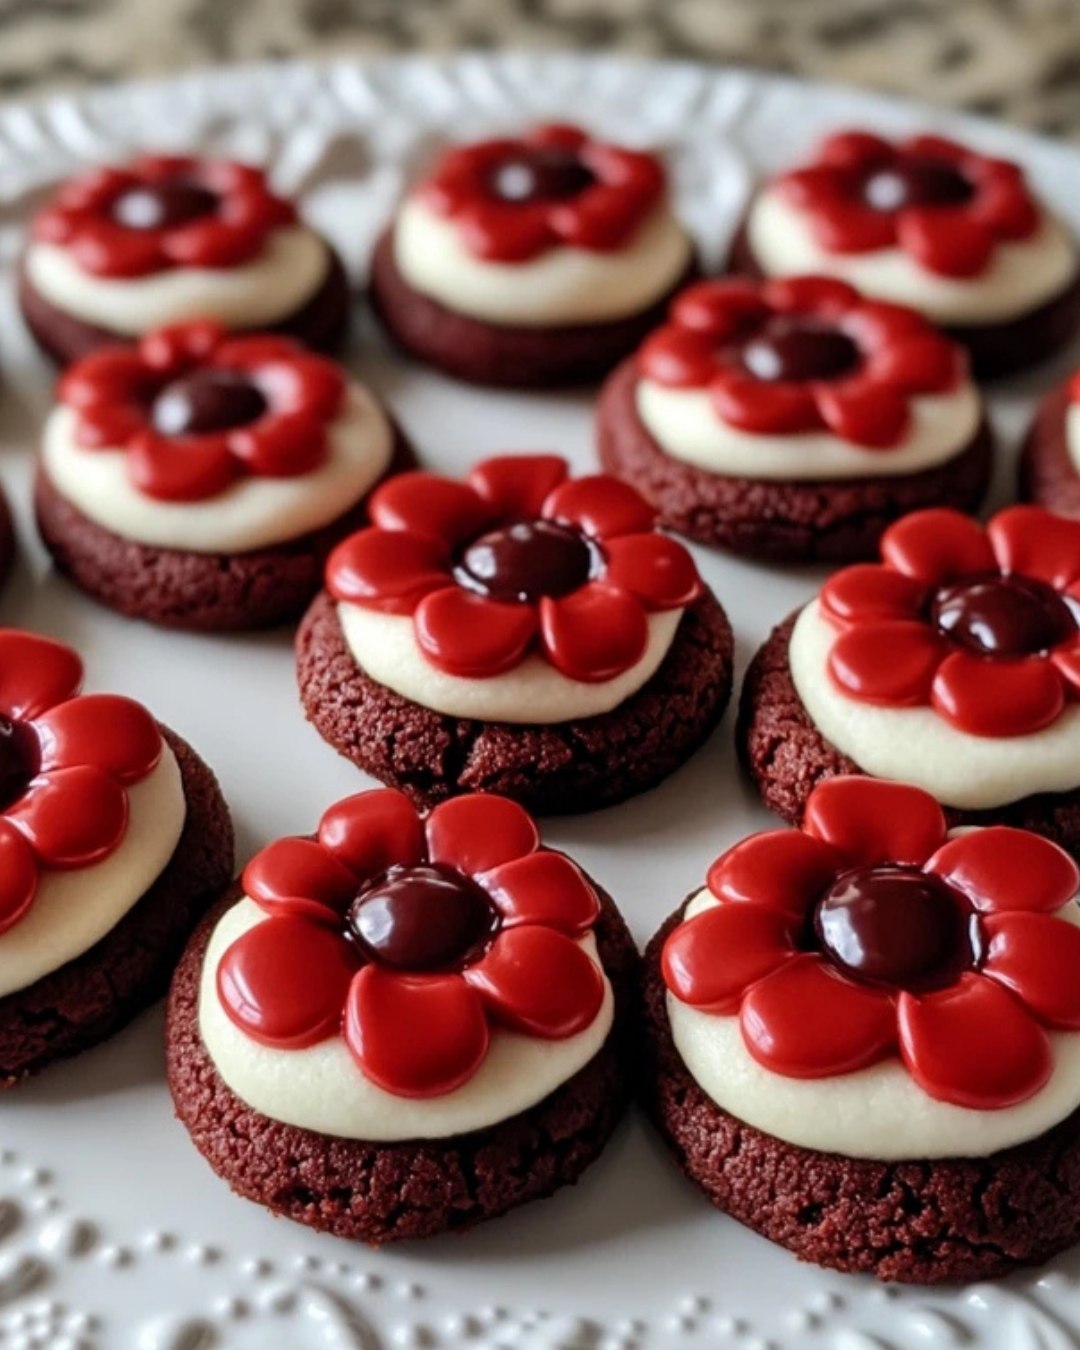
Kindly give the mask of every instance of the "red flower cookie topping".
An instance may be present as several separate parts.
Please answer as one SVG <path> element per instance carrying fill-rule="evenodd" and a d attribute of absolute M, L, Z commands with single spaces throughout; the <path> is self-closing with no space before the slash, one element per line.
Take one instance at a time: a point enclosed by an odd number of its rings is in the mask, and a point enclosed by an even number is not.
<path fill-rule="evenodd" d="M 914 512 L 890 528 L 882 538 L 882 563 L 853 565 L 831 576 L 819 597 L 823 614 L 841 631 L 828 656 L 829 676 L 844 695 L 860 701 L 891 707 L 929 706 L 958 729 L 978 736 L 1005 737 L 1029 734 L 1053 723 L 1080 692 L 1080 525 L 1035 506 L 1016 506 L 998 513 L 985 528 L 971 518 L 946 508 Z"/>
<path fill-rule="evenodd" d="M 536 825 L 522 807 L 501 797 L 474 795 L 445 802 L 423 819 L 402 793 L 379 788 L 344 799 L 323 814 L 316 839 L 286 838 L 267 846 L 244 869 L 243 888 L 268 917 L 240 936 L 223 954 L 216 975 L 219 998 L 230 1019 L 255 1041 L 285 1049 L 309 1046 L 340 1033 L 365 1076 L 390 1093 L 418 1098 L 449 1093 L 472 1077 L 486 1058 L 492 1025 L 547 1040 L 570 1038 L 589 1027 L 601 1009 L 605 987 L 599 968 L 577 941 L 591 931 L 600 911 L 597 896 L 578 868 L 565 855 L 541 849 Z"/>
<path fill-rule="evenodd" d="M 262 170 L 241 163 L 168 156 L 142 156 L 123 168 L 98 168 L 67 182 L 33 222 L 33 238 L 68 250 L 82 270 L 100 276 L 135 278 L 178 267 L 231 268 L 259 256 L 271 231 L 296 223 L 294 206 L 271 192 Z"/>
<path fill-rule="evenodd" d="M 911 422 L 911 399 L 952 390 L 967 372 L 964 354 L 919 314 L 902 306 L 865 299 L 847 283 L 821 277 L 799 277 L 758 282 L 742 279 L 707 281 L 691 285 L 672 302 L 669 321 L 646 340 L 638 355 L 638 371 L 645 378 L 675 389 L 707 389 L 719 419 L 752 434 L 794 434 L 825 430 L 842 439 L 870 449 L 888 449 L 903 440 Z"/>
<path fill-rule="evenodd" d="M 268 334 L 231 337 L 218 325 L 204 320 L 152 331 L 136 345 L 104 348 L 72 365 L 59 382 L 58 399 L 78 412 L 74 439 L 86 451 L 125 449 L 130 480 L 146 495 L 164 500 L 197 501 L 216 496 L 243 476 L 292 477 L 315 471 L 326 459 L 329 427 L 340 413 L 347 384 L 338 365 L 286 338 Z"/>
<path fill-rule="evenodd" d="M 540 126 L 519 139 L 490 140 L 452 149 L 442 158 L 431 177 L 418 187 L 416 196 L 438 214 L 455 222 L 469 250 L 480 258 L 501 262 L 524 262 L 558 245 L 609 253 L 624 245 L 663 196 L 666 181 L 663 167 L 654 156 L 595 141 L 574 126 Z"/>
<path fill-rule="evenodd" d="M 0 629 L 0 934 L 14 926 L 33 905 L 41 870 L 86 868 L 108 856 L 121 843 L 128 821 L 127 787 L 146 777 L 159 762 L 163 740 L 152 717 L 142 706 L 125 697 L 106 694 L 78 695 L 84 669 L 74 650 L 49 639 L 13 629 Z"/>
<path fill-rule="evenodd" d="M 654 531 L 655 513 L 633 488 L 606 474 L 569 480 L 566 461 L 555 455 L 495 457 L 476 464 L 464 484 L 423 471 L 401 474 L 375 491 L 369 508 L 373 527 L 359 531 L 333 550 L 327 566 L 326 585 L 334 599 L 397 615 L 411 615 L 418 647 L 431 664 L 450 674 L 468 678 L 492 677 L 514 668 L 534 649 L 568 678 L 585 682 L 608 681 L 632 667 L 644 655 L 648 642 L 647 612 L 684 607 L 700 594 L 701 585 L 691 556 L 681 544 Z"/>
<path fill-rule="evenodd" d="M 780 177 L 776 184 L 788 201 L 805 213 L 818 244 L 832 253 L 860 253 L 899 246 L 925 269 L 946 277 L 976 277 L 990 265 L 997 244 L 1030 237 L 1038 228 L 1042 215 L 1017 164 L 981 155 L 940 136 L 917 136 L 894 143 L 864 132 L 842 132 L 825 139 L 813 164 Z"/>
<path fill-rule="evenodd" d="M 847 1074 L 897 1054 L 912 1078 L 930 1097 L 980 1111 L 1008 1107 L 1036 1094 L 1052 1074 L 1049 1030 L 1080 1031 L 1080 928 L 1057 913 L 1074 899 L 1080 883 L 1077 866 L 1062 849 L 1037 835 L 1004 826 L 948 835 L 940 806 L 920 789 L 862 777 L 829 779 L 810 794 L 802 830 L 783 829 L 752 836 L 725 853 L 709 870 L 708 889 L 718 902 L 677 926 L 664 945 L 662 964 L 666 986 L 680 1001 L 718 1016 L 738 1016 L 743 1042 L 756 1060 L 772 1072 L 799 1079 Z"/>

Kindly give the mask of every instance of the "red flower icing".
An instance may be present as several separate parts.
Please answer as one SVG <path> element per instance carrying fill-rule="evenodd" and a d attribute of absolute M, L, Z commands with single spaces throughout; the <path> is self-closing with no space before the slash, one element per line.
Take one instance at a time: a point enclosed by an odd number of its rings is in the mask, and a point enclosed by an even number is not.
<path fill-rule="evenodd" d="M 102 860 L 120 844 L 128 822 L 127 787 L 147 776 L 160 760 L 162 740 L 155 721 L 141 705 L 121 696 L 102 694 L 78 696 L 84 667 L 73 650 L 49 639 L 13 629 L 0 629 L 0 934 L 13 927 L 33 905 L 41 870 L 82 868 Z"/>
<path fill-rule="evenodd" d="M 910 426 L 912 398 L 951 390 L 967 374 L 964 354 L 920 315 L 904 307 L 865 299 L 847 283 L 820 277 L 799 277 L 759 282 L 742 279 L 707 281 L 691 285 L 672 303 L 669 321 L 646 340 L 637 357 L 641 376 L 673 388 L 708 389 L 717 418 L 744 431 L 763 434 L 793 434 L 825 430 L 842 439 L 872 449 L 887 449 L 902 441 Z"/>
<path fill-rule="evenodd" d="M 570 679 L 593 683 L 616 677 L 640 660 L 648 644 L 647 612 L 687 606 L 701 591 L 694 562 L 681 544 L 654 531 L 655 513 L 633 488 L 606 474 L 568 480 L 566 462 L 555 455 L 495 457 L 476 464 L 464 484 L 424 472 L 403 473 L 377 490 L 369 506 L 373 527 L 359 531 L 336 548 L 327 563 L 326 584 L 334 599 L 412 618 L 417 642 L 426 659 L 444 672 L 468 678 L 492 677 L 515 667 L 534 649 Z"/>
<path fill-rule="evenodd" d="M 882 538 L 882 562 L 844 568 L 827 580 L 820 597 L 822 612 L 840 631 L 828 657 L 829 676 L 844 695 L 860 701 L 891 707 L 930 706 L 949 723 L 970 734 L 992 737 L 1022 736 L 1052 724 L 1080 691 L 1080 525 L 1035 506 L 1016 506 L 998 513 L 985 528 L 971 518 L 949 509 L 914 512 L 890 528 Z"/>
<path fill-rule="evenodd" d="M 854 1072 L 897 1053 L 912 1078 L 931 1098 L 980 1110 L 1005 1108 L 1033 1096 L 1048 1080 L 1053 1066 L 1048 1030 L 1080 1031 L 1080 929 L 1056 914 L 1077 895 L 1080 873 L 1067 853 L 1041 837 L 1009 827 L 992 827 L 948 837 L 941 807 L 922 790 L 865 777 L 831 779 L 811 793 L 802 830 L 777 830 L 749 837 L 724 854 L 710 869 L 707 886 L 718 903 L 677 926 L 664 945 L 662 964 L 666 987 L 686 1004 L 720 1016 L 738 1016 L 745 1046 L 762 1066 L 786 1077 L 819 1078 Z"/>
<path fill-rule="evenodd" d="M 75 442 L 88 451 L 125 449 L 130 480 L 146 495 L 163 500 L 196 501 L 216 496 L 243 476 L 292 477 L 312 472 L 326 460 L 329 428 L 340 413 L 346 386 L 340 367 L 289 339 L 269 334 L 231 337 L 216 323 L 200 321 L 154 330 L 136 345 L 105 348 L 73 364 L 59 380 L 58 399 L 77 411 Z"/>
<path fill-rule="evenodd" d="M 813 164 L 780 177 L 776 183 L 788 201 L 805 213 L 817 243 L 832 253 L 861 253 L 899 246 L 926 270 L 950 277 L 976 277 L 989 266 L 998 243 L 1028 238 L 1037 230 L 1042 215 L 1017 164 L 981 155 L 956 143 L 937 136 L 917 136 L 894 143 L 864 132 L 843 132 L 825 139 Z"/>
<path fill-rule="evenodd" d="M 67 249 L 83 271 L 109 277 L 140 277 L 180 266 L 222 269 L 233 267 L 260 255 L 270 232 L 297 222 L 294 205 L 271 193 L 263 171 L 241 163 L 168 156 L 143 156 L 122 168 L 99 168 L 68 181 L 33 222 L 33 238 Z"/>
<path fill-rule="evenodd" d="M 441 159 L 431 177 L 418 187 L 417 196 L 435 212 L 455 222 L 468 249 L 478 257 L 501 262 L 524 262 L 556 246 L 568 246 L 601 252 L 615 251 L 625 244 L 665 193 L 665 173 L 656 157 L 595 141 L 575 127 L 562 125 L 539 126 L 520 139 L 490 140 L 452 149 Z"/>
<path fill-rule="evenodd" d="M 537 826 L 523 808 L 501 797 L 474 795 L 450 800 L 422 819 L 403 793 L 381 788 L 344 799 L 324 813 L 316 839 L 286 838 L 267 846 L 246 867 L 242 884 L 268 917 L 239 937 L 222 955 L 216 975 L 219 998 L 230 1019 L 254 1040 L 280 1049 L 300 1048 L 340 1033 L 363 1074 L 379 1086 L 400 1096 L 425 1097 L 449 1093 L 472 1077 L 487 1055 L 492 1025 L 549 1041 L 570 1037 L 591 1026 L 604 1000 L 604 978 L 578 943 L 600 914 L 597 896 L 578 868 L 564 855 L 540 849 Z"/>

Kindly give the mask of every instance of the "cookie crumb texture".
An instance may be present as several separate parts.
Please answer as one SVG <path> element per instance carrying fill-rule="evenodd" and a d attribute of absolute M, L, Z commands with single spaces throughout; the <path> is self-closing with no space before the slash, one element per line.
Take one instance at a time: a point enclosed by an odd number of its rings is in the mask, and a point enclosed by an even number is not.
<path fill-rule="evenodd" d="M 685 1175 L 701 1188 L 714 1206 L 806 1261 L 845 1272 L 873 1274 L 882 1280 L 918 1284 L 962 1283 L 998 1277 L 1017 1267 L 1039 1264 L 1080 1239 L 1080 1111 L 1035 1140 L 986 1157 L 880 1162 L 818 1152 L 790 1144 L 750 1126 L 718 1107 L 699 1087 L 681 1061 L 672 1039 L 660 966 L 662 943 L 680 920 L 681 911 L 670 917 L 647 948 L 644 960 L 645 1051 L 641 1081 L 642 1103 Z"/>
<path fill-rule="evenodd" d="M 458 793 L 487 792 L 511 797 L 537 813 L 556 814 L 587 811 L 616 803 L 656 785 L 689 758 L 719 722 L 731 694 L 733 642 L 730 626 L 718 601 L 707 591 L 685 611 L 671 648 L 655 675 L 641 690 L 607 714 L 555 725 L 516 725 L 455 718 L 426 709 L 369 678 L 356 663 L 345 642 L 334 602 L 325 592 L 316 597 L 297 634 L 298 678 L 305 713 L 326 740 L 356 765 L 426 808 Z"/>
<path fill-rule="evenodd" d="M 603 1149 L 625 1109 L 629 1095 L 631 1053 L 635 1046 L 638 956 L 627 927 L 610 899 L 600 891 L 602 911 L 595 930 L 600 956 L 616 996 L 616 1018 L 605 1045 L 583 1069 L 537 1105 L 492 1127 L 444 1139 L 378 1143 L 332 1137 L 278 1122 L 251 1109 L 231 1092 L 217 1073 L 198 1033 L 198 992 L 206 947 L 217 921 L 240 895 L 235 887 L 201 925 L 178 966 L 169 1000 L 166 1030 L 166 1069 L 177 1115 L 210 1165 L 238 1194 L 305 1225 L 375 1245 L 463 1230 L 575 1181 Z"/>
<path fill-rule="evenodd" d="M 229 812 L 213 773 L 183 740 L 163 726 L 162 731 L 180 766 L 187 811 L 184 827 L 172 857 L 152 887 L 102 939 L 86 952 L 25 988 L 0 998 L 0 1087 L 8 1088 L 54 1061 L 75 1054 L 108 1038 L 165 993 L 174 967 L 191 932 L 232 876 L 234 840 Z"/>

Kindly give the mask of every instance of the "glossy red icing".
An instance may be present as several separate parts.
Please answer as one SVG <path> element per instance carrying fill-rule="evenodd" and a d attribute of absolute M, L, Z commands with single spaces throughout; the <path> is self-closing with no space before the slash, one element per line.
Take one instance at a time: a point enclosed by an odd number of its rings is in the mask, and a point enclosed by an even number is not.
<path fill-rule="evenodd" d="M 1034 506 L 1015 506 L 998 513 L 985 529 L 971 518 L 947 509 L 932 509 L 907 516 L 887 531 L 882 542 L 882 563 L 844 568 L 827 581 L 820 594 L 822 612 L 839 631 L 829 655 L 829 677 L 847 697 L 884 706 L 929 706 L 958 729 L 987 738 L 1030 734 L 1054 723 L 1080 690 L 1080 525 Z"/>
<path fill-rule="evenodd" d="M 58 401 L 76 411 L 75 440 L 85 451 L 126 451 L 129 477 L 145 495 L 162 500 L 195 501 L 212 498 L 245 476 L 292 477 L 314 472 L 326 460 L 329 428 L 341 411 L 347 384 L 338 365 L 287 339 L 270 335 L 231 337 L 218 325 L 200 321 L 156 330 L 131 347 L 106 348 L 83 359 L 67 369 L 58 386 Z"/>
<path fill-rule="evenodd" d="M 717 418 L 750 433 L 793 435 L 822 430 L 867 449 L 886 450 L 903 440 L 910 425 L 912 398 L 952 389 L 966 374 L 965 358 L 959 348 L 913 310 L 863 299 L 855 289 L 839 281 L 814 276 L 757 282 L 739 278 L 699 282 L 682 292 L 671 307 L 669 321 L 646 340 L 637 357 L 641 376 L 674 389 L 707 389 Z"/>
<path fill-rule="evenodd" d="M 464 678 L 486 678 L 511 670 L 534 651 L 571 679 L 592 683 L 613 678 L 634 665 L 647 648 L 649 612 L 684 607 L 700 594 L 701 584 L 691 557 L 681 544 L 654 531 L 655 513 L 633 488 L 608 475 L 569 480 L 565 461 L 551 455 L 500 457 L 477 463 L 464 484 L 422 472 L 399 475 L 375 491 L 369 510 L 373 524 L 337 546 L 327 563 L 326 586 L 335 599 L 392 614 L 411 615 L 418 646 L 434 667 Z M 588 567 L 570 576 L 565 549 L 570 542 L 588 558 Z M 541 525 L 558 525 L 559 546 L 537 539 Z M 576 551 L 571 561 L 575 569 L 582 560 Z"/>
<path fill-rule="evenodd" d="M 261 253 L 271 232 L 297 222 L 295 207 L 272 192 L 261 169 L 233 162 L 162 156 L 142 156 L 124 167 L 97 169 L 68 181 L 33 222 L 33 238 L 68 250 L 82 270 L 101 276 L 135 278 L 182 266 L 225 269 L 247 262 Z"/>
<path fill-rule="evenodd" d="M 971 278 L 986 271 L 999 244 L 1030 237 L 1039 227 L 1043 214 L 1028 189 L 1018 165 L 989 157 L 937 136 L 917 136 L 895 142 L 862 132 L 841 132 L 824 140 L 813 163 L 778 178 L 777 187 L 805 215 L 818 244 L 830 252 L 855 254 L 900 247 L 927 271 L 953 278 Z"/>
<path fill-rule="evenodd" d="M 243 888 L 267 916 L 228 947 L 216 971 L 217 992 L 229 1018 L 254 1040 L 281 1048 L 309 1046 L 340 1032 L 362 1072 L 380 1087 L 401 1096 L 431 1096 L 451 1092 L 474 1074 L 486 1056 L 492 1024 L 553 1041 L 577 1034 L 594 1022 L 605 994 L 601 973 L 577 942 L 591 930 L 600 912 L 597 896 L 579 869 L 563 855 L 542 850 L 535 822 L 521 806 L 497 796 L 452 798 L 423 818 L 399 791 L 379 788 L 339 801 L 323 815 L 316 839 L 280 839 L 263 850 L 244 869 Z"/>
<path fill-rule="evenodd" d="M 1059 913 L 1076 895 L 1080 873 L 1064 850 L 1037 835 L 998 826 L 948 838 L 939 804 L 919 789 L 868 778 L 831 779 L 811 794 L 802 830 L 776 830 L 744 840 L 713 863 L 707 885 L 718 903 L 683 921 L 670 935 L 661 954 L 666 987 L 681 1001 L 712 1015 L 738 1016 L 746 1048 L 765 1068 L 788 1077 L 819 1078 L 852 1072 L 891 1056 L 899 1058 L 922 1089 L 939 1100 L 980 1110 L 1001 1109 L 1033 1096 L 1045 1083 L 1053 1066 L 1047 1030 L 1080 1030 L 1080 928 Z"/>
<path fill-rule="evenodd" d="M 574 126 L 550 125 L 538 127 L 519 139 L 490 140 L 452 149 L 442 157 L 431 176 L 416 189 L 417 196 L 434 211 L 455 223 L 467 248 L 479 258 L 502 263 L 523 263 L 559 245 L 609 253 L 623 247 L 663 197 L 666 177 L 660 160 L 651 155 L 595 141 Z"/>

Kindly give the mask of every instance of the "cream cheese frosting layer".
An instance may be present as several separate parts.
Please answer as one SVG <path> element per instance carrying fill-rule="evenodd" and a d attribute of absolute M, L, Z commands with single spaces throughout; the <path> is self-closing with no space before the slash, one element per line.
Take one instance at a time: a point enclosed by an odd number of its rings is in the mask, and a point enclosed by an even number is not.
<path fill-rule="evenodd" d="M 795 1145 L 829 1153 L 880 1160 L 985 1156 L 1041 1135 L 1080 1107 L 1080 1033 L 1050 1033 L 1054 1068 L 1049 1081 L 1036 1095 L 1013 1107 L 983 1111 L 960 1107 L 931 1098 L 917 1086 L 899 1060 L 891 1059 L 851 1074 L 819 1079 L 791 1079 L 764 1069 L 745 1047 L 737 1016 L 716 1016 L 691 1007 L 667 993 L 667 1008 L 673 1038 L 681 1059 L 697 1084 L 716 1105 L 755 1128 Z M 685 912 L 687 918 L 719 902 L 705 889 L 690 900 Z M 1073 901 L 1057 916 L 1080 926 L 1080 907 Z"/>
<path fill-rule="evenodd" d="M 448 716 L 523 724 L 554 724 L 608 713 L 638 691 L 655 674 L 673 642 L 683 611 L 678 609 L 648 615 L 648 646 L 639 661 L 616 678 L 596 683 L 579 682 L 562 674 L 544 658 L 533 653 L 506 674 L 484 678 L 463 678 L 440 671 L 429 662 L 417 644 L 411 617 L 388 614 L 343 602 L 336 606 L 346 644 L 358 665 L 375 681 L 417 704 Z"/>
<path fill-rule="evenodd" d="M 150 497 L 138 489 L 129 477 L 126 452 L 121 449 L 82 449 L 75 442 L 76 412 L 63 404 L 55 408 L 44 426 L 41 453 L 43 467 L 53 486 L 88 518 L 116 535 L 149 546 L 212 554 L 238 554 L 286 542 L 328 525 L 356 505 L 390 466 L 395 434 L 388 418 L 367 388 L 350 383 L 341 414 L 329 429 L 329 451 L 323 464 L 313 472 L 293 477 L 243 476 L 213 498 L 194 501 L 165 501 Z"/>
<path fill-rule="evenodd" d="M 1077 244 L 1059 221 L 1046 213 L 1037 232 L 1027 239 L 998 244 L 985 271 L 971 278 L 951 278 L 926 270 L 901 248 L 891 247 L 860 253 L 842 253 L 826 250 L 814 238 L 807 215 L 789 203 L 780 187 L 765 188 L 751 205 L 746 224 L 746 238 L 755 260 L 767 277 L 810 273 L 831 276 L 851 283 L 869 295 L 912 307 L 945 325 L 985 325 L 1008 321 L 1041 305 L 1062 292 L 1075 278 L 1078 266 Z"/>
<path fill-rule="evenodd" d="M 1066 446 L 1070 460 L 1076 472 L 1080 475 L 1080 405 L 1070 402 L 1067 407 L 1065 415 L 1065 432 Z"/>
<path fill-rule="evenodd" d="M 232 1092 L 257 1112 L 283 1123 L 343 1138 L 387 1142 L 419 1138 L 443 1138 L 494 1125 L 532 1107 L 570 1079 L 601 1050 L 614 1020 L 614 996 L 605 975 L 602 1008 L 588 1028 L 574 1036 L 553 1042 L 492 1028 L 489 1052 L 474 1077 L 452 1092 L 434 1098 L 406 1098 L 384 1091 L 364 1076 L 340 1035 L 304 1049 L 283 1051 L 252 1040 L 230 1020 L 217 995 L 216 972 L 221 957 L 233 940 L 267 918 L 255 903 L 245 896 L 221 917 L 210 939 L 201 976 L 198 1017 L 200 1036 L 221 1078 Z M 599 967 L 596 944 L 591 934 L 579 943 Z"/>
<path fill-rule="evenodd" d="M 393 228 L 394 264 L 409 286 L 452 310 L 489 323 L 538 328 L 606 322 L 621 319 L 649 308 L 675 285 L 689 265 L 693 251 L 690 238 L 666 204 L 654 210 L 624 247 L 606 253 L 566 246 L 552 248 L 530 260 L 512 264 L 481 259 L 469 251 L 456 224 L 436 214 L 417 197 L 404 201 Z"/>
<path fill-rule="evenodd" d="M 1033 734 L 996 738 L 976 736 L 956 728 L 929 707 L 892 708 L 857 701 L 844 695 L 831 680 L 826 663 L 838 632 L 815 600 L 805 607 L 797 619 L 790 641 L 789 667 L 796 690 L 817 730 L 838 750 L 853 760 L 860 770 L 878 777 L 905 782 L 927 790 L 946 806 L 972 810 L 995 808 L 1038 793 L 1062 793 L 1080 787 L 1080 705 L 1070 704 L 1053 724 Z"/>
<path fill-rule="evenodd" d="M 121 844 L 103 860 L 90 866 L 70 871 L 42 870 L 37 893 L 29 910 L 12 928 L 0 935 L 0 997 L 23 989 L 87 951 L 116 925 L 154 883 L 167 865 L 180 839 L 187 813 L 180 770 L 172 750 L 165 744 L 159 763 L 146 778 L 128 788 L 129 821 Z"/>
<path fill-rule="evenodd" d="M 742 478 L 787 481 L 821 481 L 911 474 L 940 466 L 966 448 L 976 434 L 983 413 L 976 387 L 967 381 L 948 393 L 911 399 L 911 424 L 903 442 L 887 449 L 868 449 L 822 431 L 773 436 L 745 431 L 720 419 L 707 390 L 671 388 L 645 378 L 637 384 L 635 397 L 638 416 L 654 440 L 667 455 L 710 472 Z"/>
<path fill-rule="evenodd" d="M 230 329 L 254 329 L 271 325 L 293 314 L 315 294 L 329 273 L 330 255 L 325 242 L 306 226 L 292 226 L 271 232 L 263 251 L 253 260 L 228 268 L 175 267 L 138 278 L 100 277 L 84 271 L 64 247 L 40 242 L 30 244 L 24 262 L 27 278 L 37 293 L 57 309 L 122 336 L 137 337 L 155 328 L 200 318 L 215 319 Z"/>

